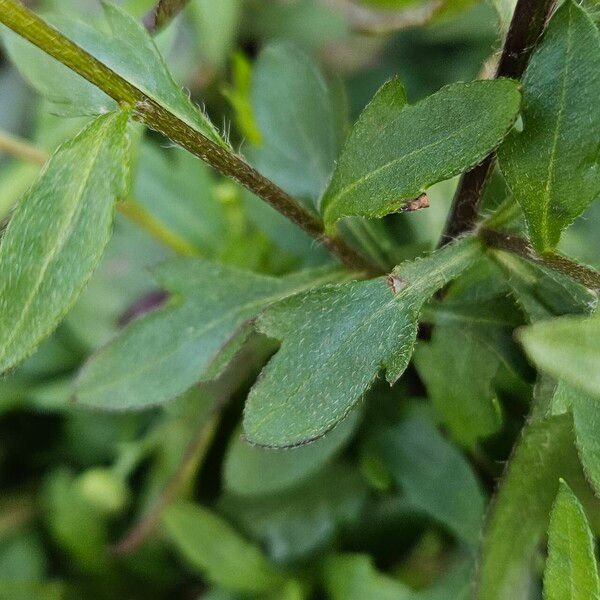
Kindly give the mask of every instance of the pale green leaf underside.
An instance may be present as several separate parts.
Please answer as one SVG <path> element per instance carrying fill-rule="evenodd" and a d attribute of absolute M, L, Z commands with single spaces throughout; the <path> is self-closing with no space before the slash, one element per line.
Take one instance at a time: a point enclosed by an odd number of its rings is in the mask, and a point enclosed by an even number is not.
<path fill-rule="evenodd" d="M 485 438 L 496 432 L 503 423 L 495 393 L 492 387 L 492 381 L 498 370 L 500 362 L 495 350 L 476 335 L 475 328 L 463 325 L 435 325 L 432 340 L 428 343 L 420 343 L 415 352 L 415 364 L 426 387 L 437 413 L 459 443 L 473 448 L 480 438 Z"/>
<path fill-rule="evenodd" d="M 473 546 L 478 543 L 484 512 L 484 499 L 475 476 L 471 467 L 457 448 L 443 438 L 427 415 L 416 411 L 398 426 L 385 428 L 375 439 L 376 450 L 411 506 L 439 522 L 458 538 Z"/>
<path fill-rule="evenodd" d="M 251 96 L 253 113 L 262 138 L 260 144 L 252 150 L 253 163 L 260 172 L 274 181 L 292 196 L 309 200 L 312 207 L 316 205 L 325 187 L 338 152 L 338 135 L 331 91 L 316 64 L 301 51 L 288 44 L 279 43 L 268 47 L 262 51 L 254 66 L 252 77 L 252 92 Z"/>
<path fill-rule="evenodd" d="M 188 503 L 180 503 L 167 510 L 164 521 L 168 536 L 185 559 L 211 581 L 233 591 L 252 593 L 266 592 L 280 585 L 286 580 L 273 569 L 260 549 L 245 540 L 223 519 L 206 508 Z"/>
<path fill-rule="evenodd" d="M 97 59 L 167 110 L 217 144 L 227 146 L 207 116 L 193 104 L 188 95 L 173 79 L 152 38 L 142 25 L 121 8 L 108 2 L 104 2 L 104 13 L 107 26 L 93 27 L 85 23 L 64 17 L 56 17 L 50 20 L 56 28 Z M 114 101 L 82 78 L 74 74 L 41 51 L 13 34 L 6 34 L 7 45 L 17 66 L 38 90 L 60 104 L 74 104 L 68 112 L 99 113 L 112 109 L 117 105 Z"/>
<path fill-rule="evenodd" d="M 290 298 L 273 306 L 259 317 L 257 326 L 260 331 L 283 342 L 280 349 L 265 368 L 247 400 L 244 416 L 244 431 L 250 442 L 263 446 L 286 447 L 307 443 L 323 435 L 348 413 L 375 379 L 380 369 L 384 368 L 389 382 L 395 382 L 404 371 L 410 359 L 416 336 L 419 313 L 422 305 L 433 293 L 468 267 L 481 250 L 478 241 L 464 239 L 426 258 L 399 266 L 390 277 L 324 287 Z"/>
<path fill-rule="evenodd" d="M 532 322 L 566 314 L 589 314 L 594 311 L 598 303 L 598 297 L 596 293 L 571 279 L 567 276 L 551 269 L 540 266 L 509 252 L 492 250 L 489 254 L 498 264 L 506 274 L 506 278 L 518 302 Z"/>
<path fill-rule="evenodd" d="M 458 174 L 475 165 L 500 143 L 516 119 L 520 103 L 520 95 L 517 83 L 505 78 L 492 81 L 480 81 L 450 85 L 414 105 L 408 105 L 403 88 L 399 80 L 392 80 L 383 86 L 360 116 L 347 141 L 337 164 L 330 184 L 322 199 L 322 210 L 326 224 L 330 229 L 336 221 L 345 216 L 381 217 L 402 208 L 407 202 L 423 193 L 430 185 Z"/>
<path fill-rule="evenodd" d="M 114 202 L 123 191 L 128 159 L 126 127 L 128 115 L 122 111 L 98 117 L 77 136 L 59 147 L 33 185 L 20 202 L 3 237 L 0 247 L 0 372 L 6 371 L 27 357 L 44 338 L 51 333 L 76 300 L 98 263 L 109 237 L 114 211 Z"/>
<path fill-rule="evenodd" d="M 84 366 L 76 383 L 76 395 L 79 403 L 112 410 L 138 409 L 162 403 L 180 395 L 197 382 L 214 378 L 241 347 L 250 332 L 250 321 L 269 304 L 320 283 L 339 279 L 339 275 L 330 270 L 303 272 L 280 279 L 221 266 L 197 259 L 178 258 L 161 265 L 155 272 L 155 276 L 164 288 L 176 294 L 166 307 L 135 321 L 110 343 L 95 354 Z"/>
<path fill-rule="evenodd" d="M 355 411 L 328 435 L 309 445 L 291 449 L 268 449 L 250 445 L 242 436 L 240 431 L 236 432 L 227 452 L 224 464 L 224 480 L 226 489 L 238 495 L 253 496 L 275 493 L 294 485 L 321 469 L 348 441 L 359 422 L 360 412 Z"/>
<path fill-rule="evenodd" d="M 595 398 L 600 400 L 600 316 L 596 315 L 591 317 L 567 316 L 540 322 L 521 330 L 519 338 L 530 358 L 539 369 L 585 392 Z"/>
<path fill-rule="evenodd" d="M 585 512 L 579 501 L 565 482 L 561 480 L 558 494 L 552 510 L 548 534 L 548 556 L 544 576 L 544 600 L 597 600 L 600 596 L 600 585 L 594 551 L 594 541 Z"/>
<path fill-rule="evenodd" d="M 515 198 L 521 206 L 526 218 L 532 243 L 540 251 L 550 250 L 557 245 L 562 231 L 596 199 L 600 193 L 599 137 L 600 133 L 600 112 L 597 107 L 600 94 L 600 34 L 586 12 L 573 2 L 568 0 L 553 17 L 541 43 L 532 58 L 523 80 L 523 132 L 512 131 L 498 151 L 500 165 Z"/>
<path fill-rule="evenodd" d="M 415 600 L 415 595 L 411 589 L 389 575 L 380 572 L 374 567 L 372 556 L 361 554 L 339 554 L 329 557 L 324 564 L 324 583 L 331 600 L 363 600 L 367 599 L 376 600 Z"/>

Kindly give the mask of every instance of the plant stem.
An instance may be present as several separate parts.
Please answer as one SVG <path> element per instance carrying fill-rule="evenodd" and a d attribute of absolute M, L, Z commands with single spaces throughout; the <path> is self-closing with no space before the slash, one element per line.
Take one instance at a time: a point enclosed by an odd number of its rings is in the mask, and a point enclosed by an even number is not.
<path fill-rule="evenodd" d="M 518 79 L 522 77 L 536 44 L 541 35 L 555 0 L 518 0 L 513 15 L 495 77 L 507 77 Z M 474 227 L 478 214 L 479 203 L 493 169 L 495 161 L 495 153 L 491 152 L 481 163 L 461 176 L 440 244 L 444 245 Z"/>
<path fill-rule="evenodd" d="M 317 215 L 310 211 L 274 183 L 255 170 L 240 156 L 207 138 L 171 113 L 104 64 L 74 43 L 15 0 L 0 0 L 0 22 L 89 81 L 122 105 L 135 108 L 136 116 L 151 128 L 161 133 L 196 156 L 207 162 L 223 175 L 233 178 L 269 204 L 325 246 L 348 268 L 374 275 L 382 272 L 340 237 L 326 235 L 322 222 Z"/>
<path fill-rule="evenodd" d="M 158 0 L 157 4 L 144 16 L 143 23 L 147 30 L 153 33 L 158 31 L 163 28 L 181 11 L 182 11 L 189 2 L 189 0 Z"/>
<path fill-rule="evenodd" d="M 0 151 L 33 164 L 42 165 L 46 162 L 49 157 L 47 153 L 31 145 L 26 141 L 11 135 L 0 130 Z"/>
<path fill-rule="evenodd" d="M 541 255 L 537 254 L 527 240 L 515 235 L 490 229 L 482 228 L 479 232 L 480 236 L 489 247 L 507 251 L 519 255 L 530 261 L 564 274 L 584 286 L 595 291 L 600 291 L 600 273 L 594 269 L 576 262 L 560 254 L 552 252 Z"/>
<path fill-rule="evenodd" d="M 139 548 L 160 522 L 164 511 L 178 496 L 180 492 L 190 480 L 199 465 L 202 461 L 208 449 L 218 425 L 220 413 L 217 411 L 197 432 L 188 445 L 179 466 L 150 510 L 129 532 L 126 536 L 112 547 L 112 552 L 117 555 L 130 553 Z"/>

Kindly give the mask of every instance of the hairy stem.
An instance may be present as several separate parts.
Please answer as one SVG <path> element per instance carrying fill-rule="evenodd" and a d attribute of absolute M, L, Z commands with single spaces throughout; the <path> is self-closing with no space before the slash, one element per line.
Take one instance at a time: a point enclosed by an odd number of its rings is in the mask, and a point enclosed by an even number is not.
<path fill-rule="evenodd" d="M 495 77 L 507 77 L 518 79 L 522 77 L 538 39 L 541 35 L 555 0 L 518 0 L 511 22 Z M 495 153 L 490 153 L 483 161 L 461 177 L 441 240 L 439 245 L 445 245 L 465 232 L 474 228 L 478 213 L 479 204 L 495 162 Z"/>
<path fill-rule="evenodd" d="M 143 17 L 143 22 L 148 31 L 154 33 L 165 27 L 178 13 L 184 9 L 189 2 L 189 0 L 158 0 L 157 4 Z"/>
<path fill-rule="evenodd" d="M 594 269 L 576 262 L 558 253 L 550 252 L 540 255 L 533 248 L 525 239 L 515 235 L 490 229 L 482 228 L 479 232 L 480 236 L 489 247 L 507 251 L 519 255 L 530 261 L 564 274 L 586 287 L 596 291 L 600 291 L 600 273 Z"/>
<path fill-rule="evenodd" d="M 0 22 L 50 55 L 92 83 L 122 105 L 135 108 L 137 117 L 148 126 L 164 135 L 196 156 L 207 162 L 222 174 L 239 182 L 301 228 L 316 240 L 325 245 L 347 268 L 375 275 L 381 271 L 340 237 L 326 235 L 320 218 L 252 167 L 240 156 L 210 140 L 188 125 L 59 32 L 15 0 L 0 0 Z"/>

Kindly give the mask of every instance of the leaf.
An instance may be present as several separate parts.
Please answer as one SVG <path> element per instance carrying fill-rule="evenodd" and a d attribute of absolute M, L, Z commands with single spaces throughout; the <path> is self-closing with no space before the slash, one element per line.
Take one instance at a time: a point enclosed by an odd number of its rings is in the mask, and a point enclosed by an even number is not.
<path fill-rule="evenodd" d="M 288 44 L 279 43 L 271 45 L 261 52 L 254 66 L 251 97 L 253 113 L 261 135 L 261 144 L 250 153 L 256 168 L 294 196 L 308 199 L 311 205 L 316 206 L 329 178 L 339 150 L 339 139 L 331 91 L 316 64 L 304 53 Z"/>
<path fill-rule="evenodd" d="M 600 598 L 600 583 L 594 551 L 594 542 L 583 507 L 565 482 L 561 480 L 558 494 L 552 510 L 548 535 L 548 556 L 544 576 L 544 599 L 549 600 L 590 600 Z"/>
<path fill-rule="evenodd" d="M 216 2 L 209 0 L 195 0 L 190 3 L 188 13 L 195 29 L 197 45 L 199 45 L 202 57 L 212 68 L 222 69 L 234 46 L 240 25 L 240 19 L 242 11 L 242 4 L 240 0 L 223 0 Z"/>
<path fill-rule="evenodd" d="M 410 589 L 399 581 L 386 574 L 379 572 L 375 567 L 371 556 L 363 554 L 337 554 L 326 559 L 323 567 L 325 588 L 331 600 L 362 600 L 366 599 L 375 600 L 417 600 Z"/>
<path fill-rule="evenodd" d="M 84 366 L 76 382 L 76 396 L 81 404 L 107 409 L 139 409 L 165 402 L 179 396 L 197 382 L 215 378 L 240 348 L 250 333 L 252 319 L 269 304 L 310 287 L 320 281 L 336 280 L 339 276 L 329 269 L 318 272 L 303 272 L 281 279 L 260 275 L 191 258 L 177 258 L 162 264 L 154 272 L 157 281 L 175 296 L 167 306 L 134 321 L 106 346 L 99 350 Z"/>
<path fill-rule="evenodd" d="M 169 232 L 173 232 L 206 256 L 215 256 L 227 241 L 226 218 L 224 209 L 217 199 L 215 192 L 215 183 L 208 167 L 184 150 L 175 148 L 165 152 L 145 142 L 141 147 L 134 191 L 135 197 Z"/>
<path fill-rule="evenodd" d="M 103 2 L 104 14 L 107 26 L 95 28 L 85 23 L 64 17 L 51 18 L 52 24 L 74 42 L 150 98 L 194 129 L 220 146 L 228 147 L 206 115 L 193 104 L 189 97 L 173 79 L 154 41 L 145 28 L 123 9 L 108 2 Z M 31 46 L 13 33 L 6 36 L 11 58 L 36 89 L 57 103 L 75 106 L 69 112 L 99 113 L 114 109 L 116 103 L 106 95 L 98 92 L 94 86 L 73 73 L 65 74 L 68 70 L 42 51 Z"/>
<path fill-rule="evenodd" d="M 384 428 L 373 440 L 374 447 L 409 503 L 417 510 L 430 516 L 447 527 L 454 535 L 472 545 L 476 544 L 479 538 L 484 508 L 484 499 L 473 471 L 459 451 L 442 437 L 427 416 L 415 410 L 409 417 L 396 426 Z"/>
<path fill-rule="evenodd" d="M 575 316 L 566 316 L 536 323 L 519 331 L 518 337 L 529 357 L 538 368 L 556 378 L 560 379 L 595 398 L 600 398 L 600 314 L 591 317 Z"/>
<path fill-rule="evenodd" d="M 271 558 L 278 563 L 289 563 L 307 559 L 316 551 L 325 547 L 334 540 L 340 529 L 356 521 L 364 508 L 368 493 L 367 484 L 355 468 L 342 464 L 333 464 L 318 474 L 290 489 L 262 497 L 242 497 L 227 495 L 221 499 L 219 506 L 226 516 L 239 526 L 245 533 L 260 542 L 267 550 Z"/>
<path fill-rule="evenodd" d="M 533 573 L 533 565 L 538 546 L 548 526 L 551 507 L 558 490 L 559 478 L 565 478 L 574 489 L 587 489 L 574 445 L 572 417 L 566 414 L 531 423 L 526 426 L 508 464 L 486 526 L 481 552 L 477 599 L 482 600 L 503 600 L 510 598 L 517 600 L 525 600 L 530 597 Z"/>
<path fill-rule="evenodd" d="M 409 202 L 423 193 L 432 184 L 452 177 L 475 165 L 500 143 L 514 122 L 519 109 L 520 97 L 517 83 L 504 79 L 450 85 L 414 105 L 408 105 L 402 84 L 396 78 L 385 84 L 362 113 L 349 136 L 322 201 L 322 210 L 326 226 L 331 229 L 337 220 L 346 216 L 380 217 L 399 210 Z"/>
<path fill-rule="evenodd" d="M 28 356 L 40 342 L 52 332 L 76 300 L 98 263 L 109 238 L 115 200 L 123 191 L 128 158 L 126 128 L 128 113 L 117 112 L 99 117 L 73 139 L 60 146 L 15 210 L 0 244 L 0 372 L 12 368 Z"/>
<path fill-rule="evenodd" d="M 278 303 L 260 315 L 257 321 L 258 330 L 283 342 L 280 350 L 265 368 L 247 398 L 243 423 L 245 435 L 251 443 L 265 446 L 286 447 L 302 444 L 317 439 L 337 424 L 356 404 L 375 379 L 379 370 L 384 367 L 387 379 L 391 384 L 400 377 L 408 364 L 415 341 L 421 305 L 438 289 L 462 272 L 480 252 L 478 241 L 465 239 L 423 259 L 401 265 L 388 277 L 319 288 Z"/>
<path fill-rule="evenodd" d="M 508 252 L 492 250 L 489 254 L 497 263 L 506 275 L 507 281 L 519 303 L 532 322 L 566 314 L 590 314 L 598 304 L 598 295 L 567 276 L 550 269 L 537 265 Z"/>
<path fill-rule="evenodd" d="M 599 402 L 597 398 L 593 398 L 584 393 L 566 386 L 570 391 L 576 438 L 576 443 L 582 465 L 587 477 L 597 494 L 600 494 L 600 419 Z"/>
<path fill-rule="evenodd" d="M 513 15 L 517 0 L 491 0 L 497 12 L 501 31 L 504 35 L 508 31 Z"/>
<path fill-rule="evenodd" d="M 553 249 L 558 243 L 562 231 L 600 195 L 600 178 L 598 144 L 598 132 L 600 128 L 600 114 L 596 106 L 600 91 L 600 35 L 590 18 L 577 4 L 568 0 L 557 11 L 549 24 L 543 39 L 532 57 L 523 79 L 523 129 L 521 133 L 513 130 L 498 152 L 500 165 L 515 198 L 521 206 L 526 218 L 532 245 L 541 252 Z"/>
<path fill-rule="evenodd" d="M 295 485 L 321 469 L 342 449 L 354 432 L 359 422 L 360 413 L 357 411 L 350 415 L 334 430 L 313 444 L 297 448 L 280 450 L 276 449 L 267 449 L 251 445 L 242 438 L 240 430 L 235 433 L 229 446 L 224 465 L 224 476 L 225 488 L 233 493 L 245 496 L 257 496 L 276 493 Z"/>
<path fill-rule="evenodd" d="M 169 537 L 179 551 L 188 562 L 206 575 L 209 580 L 230 590 L 251 593 L 266 592 L 283 584 L 285 579 L 269 563 L 260 549 L 245 540 L 224 520 L 206 508 L 189 503 L 180 503 L 168 508 L 163 519 Z"/>
<path fill-rule="evenodd" d="M 467 447 L 474 447 L 479 439 L 488 437 L 497 431 L 502 423 L 501 411 L 492 382 L 501 364 L 497 352 L 484 341 L 471 328 L 458 326 L 434 326 L 432 341 L 428 343 L 418 343 L 415 353 L 415 364 L 428 392 L 437 413 L 451 432 L 454 439 Z"/>

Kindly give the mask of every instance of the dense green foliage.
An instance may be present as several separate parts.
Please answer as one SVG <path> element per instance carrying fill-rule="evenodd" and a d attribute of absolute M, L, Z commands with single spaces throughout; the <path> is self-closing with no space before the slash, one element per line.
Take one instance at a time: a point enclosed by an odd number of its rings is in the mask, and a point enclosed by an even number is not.
<path fill-rule="evenodd" d="M 494 0 L 128 0 L 39 0 L 27 8 L 15 0 L 0 0 L 0 526 L 0 600 L 73 600 L 199 598 L 210 600 L 600 600 L 595 541 L 600 531 L 600 204 L 600 7 L 598 1 Z M 440 245 L 446 219 L 462 233 Z M 517 57 L 522 67 L 506 74 L 506 64 Z M 475 224 L 464 218 L 464 205 L 476 215 Z"/>

